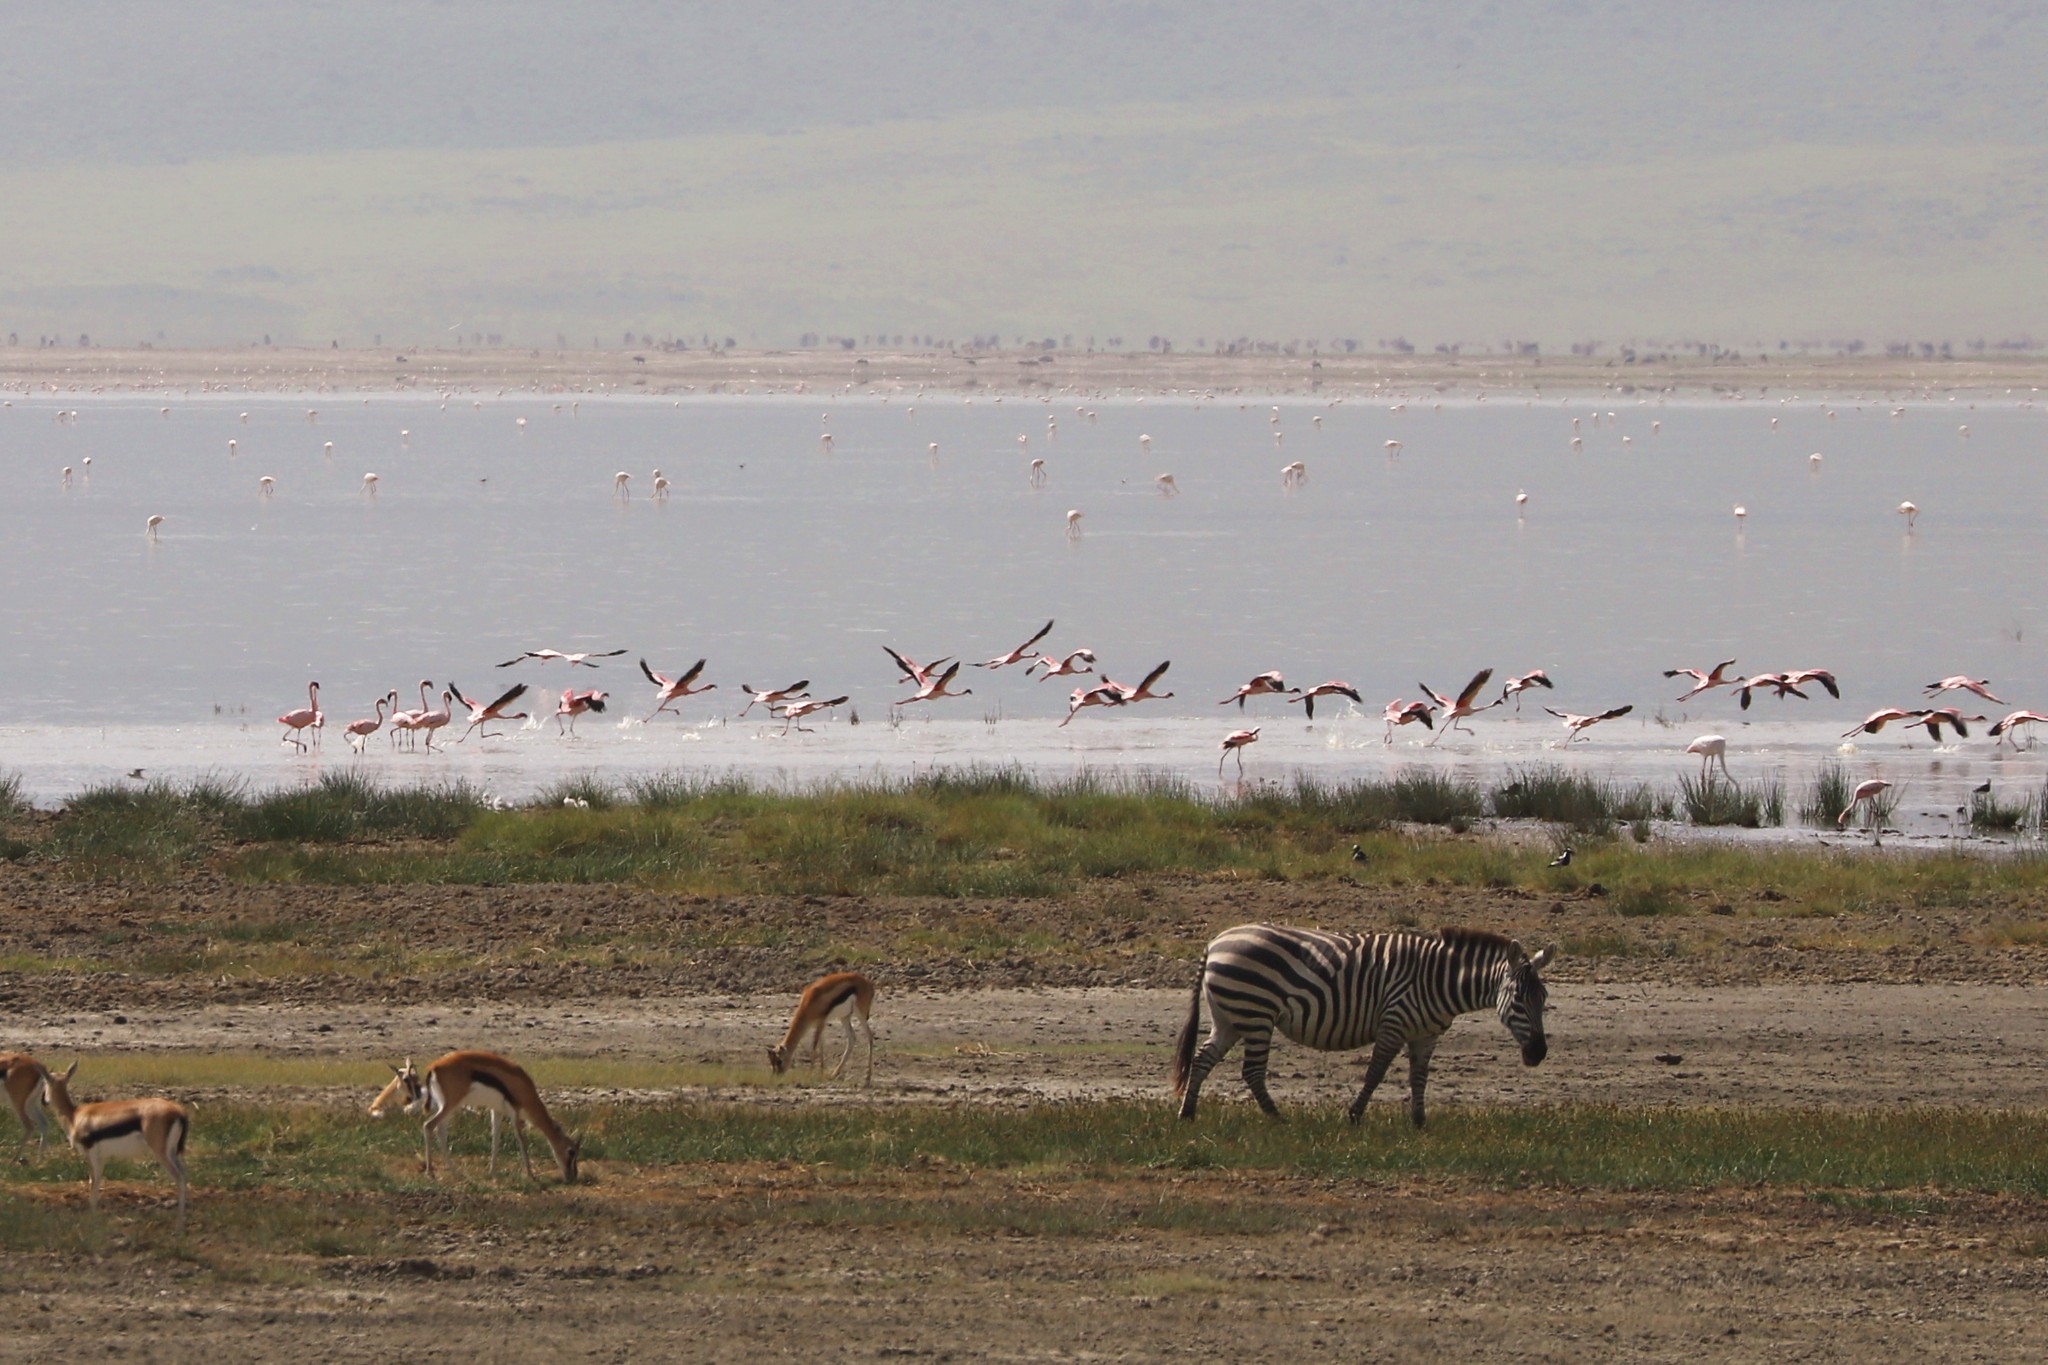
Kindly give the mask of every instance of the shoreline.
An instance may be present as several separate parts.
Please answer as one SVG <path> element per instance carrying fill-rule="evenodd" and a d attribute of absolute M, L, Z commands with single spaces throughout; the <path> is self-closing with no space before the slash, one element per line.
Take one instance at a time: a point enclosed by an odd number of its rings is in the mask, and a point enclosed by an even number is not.
<path fill-rule="evenodd" d="M 1299 356 L 1013 351 L 972 352 L 776 350 L 333 349 L 258 346 L 184 350 L 136 348 L 0 348 L 0 391 L 15 393 L 291 393 L 501 389 L 543 393 L 802 394 L 825 388 L 887 393 L 929 391 L 969 394 L 1211 394 L 1345 398 L 1433 391 L 1443 397 L 1606 395 L 1624 396 L 1745 397 L 1865 394 L 1890 396 L 1988 394 L 2039 387 L 2048 377 L 2048 356 L 1948 359 L 1795 355 L 1734 360 L 1661 356 L 1634 362 L 1598 357 L 1341 355 Z"/>

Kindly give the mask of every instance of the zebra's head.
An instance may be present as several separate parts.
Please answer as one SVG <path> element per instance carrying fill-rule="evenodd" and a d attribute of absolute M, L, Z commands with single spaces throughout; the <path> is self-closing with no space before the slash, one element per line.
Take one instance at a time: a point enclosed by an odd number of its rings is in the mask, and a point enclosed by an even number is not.
<path fill-rule="evenodd" d="M 1517 943 L 1513 948 L 1503 975 L 1496 1002 L 1496 1013 L 1520 1046 L 1525 1065 L 1533 1067 L 1541 1063 L 1548 1053 L 1543 1019 L 1548 990 L 1538 973 L 1552 958 L 1555 949 L 1546 947 L 1532 956 L 1525 954 Z"/>

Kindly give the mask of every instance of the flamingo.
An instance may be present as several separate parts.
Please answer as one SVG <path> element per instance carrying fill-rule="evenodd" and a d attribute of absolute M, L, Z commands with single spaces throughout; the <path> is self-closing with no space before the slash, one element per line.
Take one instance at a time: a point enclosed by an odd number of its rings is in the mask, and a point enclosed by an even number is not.
<path fill-rule="evenodd" d="M 652 473 L 652 486 L 651 499 L 657 501 L 666 501 L 670 495 L 671 481 L 663 475 L 661 470 L 655 469 Z"/>
<path fill-rule="evenodd" d="M 1078 686 L 1070 695 L 1068 716 L 1059 723 L 1059 728 L 1065 728 L 1080 710 L 1092 706 L 1121 706 L 1128 703 L 1119 685 L 1104 682 L 1093 686 Z"/>
<path fill-rule="evenodd" d="M 586 711 L 601 713 L 605 710 L 608 693 L 594 689 L 581 691 L 570 689 L 561 694 L 555 714 L 558 722 L 558 735 L 564 733 L 563 726 L 566 719 L 568 733 L 573 733 L 576 718 Z"/>
<path fill-rule="evenodd" d="M 1406 701 L 1397 698 L 1387 704 L 1382 713 L 1387 727 L 1383 743 L 1391 745 L 1396 727 L 1418 722 L 1433 730 L 1432 707 L 1425 701 Z"/>
<path fill-rule="evenodd" d="M 529 686 L 525 683 L 518 683 L 486 706 L 476 703 L 464 696 L 452 681 L 447 685 L 453 699 L 469 709 L 469 725 L 457 742 L 464 742 L 468 737 L 492 720 L 524 720 L 529 718 L 527 713 L 506 713 L 503 709 L 524 694 Z M 485 729 L 481 736 L 487 738 L 494 737 Z"/>
<path fill-rule="evenodd" d="M 611 651 L 598 652 L 594 651 L 565 653 L 551 649 L 530 650 L 495 666 L 501 668 L 511 667 L 529 658 L 545 663 L 558 659 L 564 660 L 572 667 L 576 666 L 599 667 L 589 660 L 624 655 L 630 651 L 622 648 Z"/>
<path fill-rule="evenodd" d="M 1859 734 L 1877 734 L 1893 721 L 1910 720 L 1926 715 L 1925 710 L 1911 710 L 1892 707 L 1874 711 L 1859 724 L 1844 732 L 1840 738 L 1848 739 Z"/>
<path fill-rule="evenodd" d="M 405 733 L 410 741 L 420 728 L 420 720 L 430 709 L 428 693 L 432 683 L 428 680 L 422 680 L 419 685 L 420 693 L 420 706 L 418 710 L 394 710 L 388 721 L 390 728 L 390 742 L 395 748 L 400 734 Z"/>
<path fill-rule="evenodd" d="M 1525 490 L 1518 489 L 1515 499 L 1519 517 L 1525 509 L 1529 499 Z"/>
<path fill-rule="evenodd" d="M 1179 491 L 1175 477 L 1171 472 L 1165 472 L 1156 476 L 1154 481 L 1162 496 L 1170 497 L 1178 495 Z"/>
<path fill-rule="evenodd" d="M 767 705 L 771 711 L 778 707 L 808 697 L 809 680 L 801 680 L 784 688 L 756 690 L 743 682 L 739 687 L 750 696 L 750 700 L 738 715 L 743 717 L 757 704 Z"/>
<path fill-rule="evenodd" d="M 1484 706 L 1474 706 L 1473 701 L 1491 677 L 1492 669 L 1487 667 L 1476 674 L 1454 701 L 1436 692 L 1425 683 L 1418 684 L 1426 696 L 1443 715 L 1447 725 L 1429 743 L 1431 748 L 1454 729 L 1463 729 L 1468 733 L 1475 733 L 1459 722 L 1486 709 L 1504 704 L 1505 698 L 1500 698 Z"/>
<path fill-rule="evenodd" d="M 2048 715 L 2027 710 L 2017 710 L 2006 716 L 1992 726 L 1990 731 L 1991 735 L 2003 742 L 2010 742 L 2016 751 L 2020 747 L 2013 736 L 2020 726 L 2035 723 L 2048 722 Z M 2028 747 L 2032 747 L 2033 742 L 2031 738 Z"/>
<path fill-rule="evenodd" d="M 259 495 L 266 498 L 274 494 L 276 482 L 275 477 L 266 475 L 259 478 Z"/>
<path fill-rule="evenodd" d="M 362 491 L 373 500 L 376 496 L 379 477 L 375 472 L 364 473 L 361 483 Z"/>
<path fill-rule="evenodd" d="M 450 689 L 442 689 L 440 708 L 423 710 L 415 715 L 416 728 L 425 734 L 427 751 L 432 752 L 434 735 L 451 723 L 453 718 L 452 704 L 454 695 Z"/>
<path fill-rule="evenodd" d="M 1905 518 L 1907 531 L 1913 531 L 1919 510 L 1916 504 L 1908 500 L 1900 503 L 1896 509 L 1897 514 Z"/>
<path fill-rule="evenodd" d="M 956 692 L 947 689 L 960 670 L 961 664 L 955 661 L 942 673 L 927 676 L 919 680 L 919 686 L 912 697 L 898 701 L 896 705 L 906 705 L 918 702 L 931 701 L 950 696 L 957 697 L 972 695 L 972 689 L 963 689 Z"/>
<path fill-rule="evenodd" d="M 614 496 L 621 499 L 629 498 L 629 487 L 631 476 L 628 471 L 617 471 L 614 476 Z"/>
<path fill-rule="evenodd" d="M 781 705 L 781 716 L 786 721 L 783 734 L 788 734 L 792 726 L 801 731 L 809 732 L 811 728 L 795 724 L 800 718 L 821 711 L 834 708 L 847 702 L 850 697 L 844 695 L 828 700 L 813 700 L 791 701 Z"/>
<path fill-rule="evenodd" d="M 1324 682 L 1302 691 L 1298 695 L 1287 698 L 1289 705 L 1298 702 L 1304 704 L 1306 719 L 1312 722 L 1315 699 L 1320 696 L 1339 695 L 1347 698 L 1353 702 L 1362 704 L 1362 696 L 1347 682 L 1334 680 Z"/>
<path fill-rule="evenodd" d="M 1066 514 L 1067 535 L 1069 539 L 1078 539 L 1081 534 L 1079 524 L 1084 514 L 1080 509 L 1069 509 Z"/>
<path fill-rule="evenodd" d="M 2008 704 L 1992 694 L 1988 679 L 1973 679 L 1957 674 L 1925 686 L 1922 691 L 1931 698 L 1949 690 L 1961 690 L 1974 693 L 1995 704 Z"/>
<path fill-rule="evenodd" d="M 1045 670 L 1040 680 L 1063 676 L 1075 676 L 1091 672 L 1096 657 L 1092 649 L 1081 648 L 1062 658 L 1048 655 L 1042 656 L 1027 667 L 1026 674 L 1031 675 L 1034 670 L 1041 668 Z"/>
<path fill-rule="evenodd" d="M 1547 689 L 1554 689 L 1554 684 L 1549 680 L 1546 671 L 1539 669 L 1517 677 L 1511 677 L 1504 682 L 1502 696 L 1503 701 L 1512 696 L 1515 700 L 1517 713 L 1520 707 L 1520 694 L 1532 687 L 1541 687 Z"/>
<path fill-rule="evenodd" d="M 308 747 L 301 736 L 307 728 L 318 728 L 324 725 L 324 715 L 318 710 L 317 697 L 320 685 L 315 681 L 309 683 L 308 706 L 289 711 L 279 716 L 277 722 L 286 728 L 280 742 L 293 742 L 302 752 Z"/>
<path fill-rule="evenodd" d="M 1810 682 L 1818 681 L 1833 698 L 1839 699 L 1841 694 L 1837 680 L 1831 671 L 1822 669 L 1800 669 L 1785 673 L 1784 677 L 1787 683 L 1796 688 Z"/>
<path fill-rule="evenodd" d="M 145 536 L 153 542 L 159 540 L 159 529 L 165 518 L 160 514 L 153 514 L 147 518 L 145 526 Z"/>
<path fill-rule="evenodd" d="M 1686 693 L 1680 696 L 1676 701 L 1685 701 L 1696 695 L 1715 688 L 1735 685 L 1740 679 L 1725 677 L 1726 671 L 1736 663 L 1736 659 L 1728 659 L 1715 665 L 1709 673 L 1692 668 L 1677 668 L 1664 670 L 1663 677 L 1689 676 L 1695 680 L 1695 685 Z"/>
<path fill-rule="evenodd" d="M 926 664 L 922 664 L 899 653 L 885 644 L 884 649 L 896 664 L 903 675 L 903 680 L 911 682 L 921 688 L 926 685 L 935 671 L 951 660 L 953 656 L 941 656 Z"/>
<path fill-rule="evenodd" d="M 1033 488 L 1043 488 L 1047 480 L 1045 461 L 1041 458 L 1035 458 L 1030 461 L 1027 475 L 1029 486 Z"/>
<path fill-rule="evenodd" d="M 1281 467 L 1283 489 L 1294 490 L 1305 484 L 1306 478 L 1305 462 L 1295 461 Z"/>
<path fill-rule="evenodd" d="M 1633 709 L 1632 704 L 1613 708 L 1601 713 L 1584 715 L 1562 711 L 1547 706 L 1542 708 L 1548 713 L 1562 720 L 1568 732 L 1566 743 L 1582 737 L 1592 725 L 1628 714 Z"/>
<path fill-rule="evenodd" d="M 1702 756 L 1702 781 L 1706 780 L 1710 763 L 1718 761 L 1724 776 L 1730 776 L 1725 757 L 1727 742 L 1726 737 L 1716 734 L 1699 736 L 1686 747 L 1685 753 Z"/>
<path fill-rule="evenodd" d="M 706 660 L 701 658 L 681 676 L 674 678 L 653 671 L 643 657 L 640 662 L 643 673 L 658 689 L 657 705 L 646 719 L 650 721 L 671 703 L 702 692 L 716 689 L 716 683 L 694 688 L 690 686 L 704 669 Z"/>
<path fill-rule="evenodd" d="M 1875 798 L 1893 785 L 1888 780 L 1873 778 L 1859 783 L 1853 792 L 1849 803 L 1837 817 L 1837 829 L 1845 827 L 1849 817 L 1859 805 L 1869 804 L 1875 810 Z M 1876 836 L 1881 839 L 1881 828 Z"/>
<path fill-rule="evenodd" d="M 1903 721 L 1906 726 L 1923 726 L 1932 740 L 1938 744 L 1942 742 L 1941 730 L 1945 726 L 1953 728 L 1959 738 L 1969 738 L 1968 723 L 1986 721 L 1988 716 L 1963 716 L 1957 707 L 1948 707 L 1923 712 L 1916 717 Z"/>
<path fill-rule="evenodd" d="M 1256 727 L 1251 729 L 1233 731 L 1222 741 L 1221 748 L 1224 754 L 1219 759 L 1219 780 L 1221 776 L 1223 764 L 1231 753 L 1236 753 L 1241 777 L 1243 772 L 1242 752 L 1245 747 L 1257 741 L 1262 727 Z"/>
<path fill-rule="evenodd" d="M 1171 699 L 1175 694 L 1171 692 L 1159 693 L 1153 691 L 1153 685 L 1164 675 L 1171 665 L 1171 660 L 1163 662 L 1150 671 L 1136 688 L 1104 677 L 1100 686 L 1115 690 L 1126 704 L 1151 699 Z"/>
<path fill-rule="evenodd" d="M 375 707 L 376 713 L 373 718 L 363 718 L 350 721 L 343 729 L 347 740 L 358 754 L 362 752 L 368 737 L 381 729 L 384 723 L 384 708 L 389 704 L 396 713 L 396 692 L 394 690 L 377 700 Z"/>
<path fill-rule="evenodd" d="M 1388 439 L 1383 442 L 1383 448 L 1390 457 L 1398 455 L 1403 447 L 1403 443 L 1396 439 Z"/>
<path fill-rule="evenodd" d="M 1227 705 L 1234 702 L 1242 709 L 1245 700 L 1250 697 L 1272 694 L 1298 693 L 1301 689 L 1288 687 L 1280 670 L 1271 670 L 1255 676 L 1237 690 L 1234 694 L 1219 701 L 1217 705 Z"/>
<path fill-rule="evenodd" d="M 1002 656 L 973 665 L 977 667 L 992 669 L 1005 667 L 1022 661 L 1028 657 L 1033 646 L 1053 629 L 1055 622 L 1049 619 L 1042 628 L 1020 645 Z"/>
<path fill-rule="evenodd" d="M 1765 673 L 1738 680 L 1732 684 L 1740 700 L 1740 709 L 1749 710 L 1754 690 L 1765 688 L 1774 689 L 1774 695 L 1779 700 L 1789 695 L 1808 700 L 1808 694 L 1802 691 L 1783 673 Z"/>

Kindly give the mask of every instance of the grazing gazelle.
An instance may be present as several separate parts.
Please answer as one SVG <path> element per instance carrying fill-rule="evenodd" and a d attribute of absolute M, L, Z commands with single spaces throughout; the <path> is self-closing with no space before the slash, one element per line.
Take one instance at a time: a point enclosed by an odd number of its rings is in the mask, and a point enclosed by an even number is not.
<path fill-rule="evenodd" d="M 156 1160 L 170 1173 L 176 1184 L 178 1211 L 182 1222 L 188 1203 L 188 1180 L 182 1156 L 191 1121 L 187 1109 L 173 1100 L 154 1098 L 74 1104 L 67 1087 L 78 1066 L 76 1060 L 61 1073 L 42 1072 L 43 1095 L 67 1133 L 69 1144 L 87 1158 L 91 1183 L 90 1204 L 96 1210 L 99 1206 L 103 1167 L 107 1159 Z"/>
<path fill-rule="evenodd" d="M 875 992 L 874 983 L 862 974 L 850 971 L 831 973 L 816 980 L 803 991 L 781 1044 L 767 1049 L 772 1070 L 779 1074 L 788 1068 L 793 1051 L 808 1031 L 812 1058 L 822 1071 L 824 1062 L 822 1040 L 826 1027 L 835 1017 L 845 1025 L 846 1049 L 830 1076 L 835 1079 L 842 1074 L 854 1048 L 854 1020 L 857 1016 L 867 1044 L 865 1084 L 873 1082 L 874 1038 L 869 1018 Z"/>
<path fill-rule="evenodd" d="M 503 1056 L 480 1050 L 453 1051 L 430 1063 L 423 1076 L 409 1058 L 371 1104 L 369 1114 L 379 1118 L 394 1105 L 409 1113 L 424 1112 L 423 1134 L 425 1171 L 434 1176 L 433 1145 L 438 1132 L 444 1157 L 449 1157 L 447 1129 L 455 1111 L 465 1105 L 483 1109 L 490 1115 L 492 1135 L 490 1171 L 495 1172 L 500 1118 L 509 1115 L 528 1179 L 534 1175 L 524 1129 L 528 1122 L 550 1143 L 565 1183 L 576 1182 L 581 1144 L 569 1138 L 550 1115 L 527 1071 Z"/>
<path fill-rule="evenodd" d="M 5 1092 L 24 1129 L 23 1142 L 33 1135 L 40 1150 L 45 1144 L 48 1122 L 39 1093 L 47 1073 L 40 1063 L 26 1053 L 0 1054 L 0 1086 Z"/>

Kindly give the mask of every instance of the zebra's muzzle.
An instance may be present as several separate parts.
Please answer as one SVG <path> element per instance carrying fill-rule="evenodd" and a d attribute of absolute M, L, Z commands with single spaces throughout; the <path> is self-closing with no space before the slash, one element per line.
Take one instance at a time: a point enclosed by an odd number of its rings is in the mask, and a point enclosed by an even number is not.
<path fill-rule="evenodd" d="M 1525 1066 L 1532 1067 L 1539 1065 L 1547 1055 L 1547 1042 L 1539 1037 L 1522 1046 L 1522 1056 Z"/>

